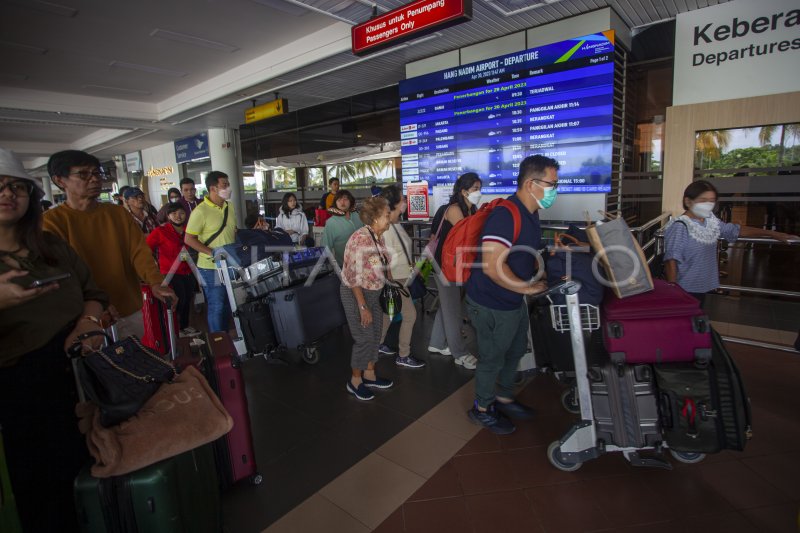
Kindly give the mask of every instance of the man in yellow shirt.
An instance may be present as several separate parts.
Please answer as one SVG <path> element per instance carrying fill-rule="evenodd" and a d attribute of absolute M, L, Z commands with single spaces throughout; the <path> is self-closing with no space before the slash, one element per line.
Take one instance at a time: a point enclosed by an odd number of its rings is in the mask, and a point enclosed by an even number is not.
<path fill-rule="evenodd" d="M 132 335 L 143 337 L 142 297 L 140 281 L 150 285 L 154 296 L 163 301 L 170 297 L 174 305 L 177 300 L 175 293 L 166 285 L 141 230 L 123 206 L 98 201 L 104 176 L 98 158 L 83 151 L 66 150 L 52 155 L 48 162 L 48 172 L 52 180 L 66 195 L 66 201 L 44 213 L 43 229 L 56 234 L 69 243 L 88 266 L 98 287 L 108 295 L 111 303 L 121 315 L 116 329 L 120 338 Z"/>
<path fill-rule="evenodd" d="M 236 242 L 236 219 L 233 205 L 227 201 L 231 195 L 231 189 L 227 175 L 219 171 L 211 171 L 204 180 L 209 194 L 191 213 L 185 232 L 185 243 L 199 252 L 198 268 L 204 283 L 203 289 L 207 305 L 207 318 L 210 332 L 228 331 L 228 319 L 231 311 L 226 292 L 218 277 L 214 260 L 214 249 Z"/>

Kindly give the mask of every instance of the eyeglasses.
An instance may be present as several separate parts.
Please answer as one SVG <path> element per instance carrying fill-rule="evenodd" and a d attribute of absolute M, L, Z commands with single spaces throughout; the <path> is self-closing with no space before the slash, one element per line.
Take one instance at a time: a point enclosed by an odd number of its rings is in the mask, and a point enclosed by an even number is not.
<path fill-rule="evenodd" d="M 0 194 L 8 188 L 13 195 L 17 196 L 30 196 L 32 193 L 34 188 L 33 184 L 27 181 L 15 181 L 1 184 L 0 185 Z"/>
<path fill-rule="evenodd" d="M 77 177 L 83 181 L 87 181 L 92 177 L 97 179 L 102 180 L 106 178 L 106 174 L 101 170 L 92 170 L 94 171 L 80 170 L 82 171 L 70 172 L 69 175 Z"/>
<path fill-rule="evenodd" d="M 552 182 L 540 179 L 532 178 L 531 180 L 545 184 L 545 186 L 548 186 L 553 187 L 554 190 L 557 190 L 558 186 L 558 181 Z"/>

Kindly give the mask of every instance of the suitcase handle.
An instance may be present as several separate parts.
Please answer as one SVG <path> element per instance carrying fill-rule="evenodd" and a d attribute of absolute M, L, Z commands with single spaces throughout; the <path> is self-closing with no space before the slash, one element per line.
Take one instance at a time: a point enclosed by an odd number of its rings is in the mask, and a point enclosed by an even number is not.
<path fill-rule="evenodd" d="M 617 322 L 609 322 L 607 325 L 607 334 L 609 338 L 616 339 L 622 338 L 624 335 L 624 329 L 621 323 Z"/>
<path fill-rule="evenodd" d="M 693 398 L 687 397 L 683 397 L 683 405 L 681 409 L 681 416 L 687 419 L 688 429 L 686 435 L 693 439 L 697 439 L 698 435 L 696 422 L 697 412 L 697 407 Z"/>

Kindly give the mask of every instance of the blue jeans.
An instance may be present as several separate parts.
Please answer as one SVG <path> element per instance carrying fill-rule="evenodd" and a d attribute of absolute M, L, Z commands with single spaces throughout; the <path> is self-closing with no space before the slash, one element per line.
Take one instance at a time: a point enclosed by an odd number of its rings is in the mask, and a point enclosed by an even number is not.
<path fill-rule="evenodd" d="M 528 315 L 527 308 L 524 302 L 517 310 L 505 311 L 495 310 L 480 305 L 467 298 L 467 308 L 469 317 L 476 332 L 478 348 L 478 360 L 475 376 L 476 399 L 479 406 L 485 408 L 495 401 L 496 395 L 509 399 L 514 399 L 514 383 L 519 361 L 527 349 Z"/>
<path fill-rule="evenodd" d="M 219 279 L 216 269 L 212 269 L 198 268 L 204 283 L 203 292 L 204 292 L 207 308 L 207 317 L 209 332 L 228 332 L 228 320 L 231 312 L 227 294 L 225 288 Z"/>

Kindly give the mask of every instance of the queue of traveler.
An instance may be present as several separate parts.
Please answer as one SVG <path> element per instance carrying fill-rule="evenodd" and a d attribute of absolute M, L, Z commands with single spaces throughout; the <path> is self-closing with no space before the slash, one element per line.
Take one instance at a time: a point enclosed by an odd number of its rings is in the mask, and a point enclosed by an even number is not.
<path fill-rule="evenodd" d="M 43 190 L 11 152 L 0 149 L 0 342 L 0 425 L 19 512 L 26 531 L 76 531 L 71 482 L 89 457 L 72 410 L 78 398 L 65 351 L 81 334 L 107 326 L 109 313 L 115 317 L 119 336 L 143 335 L 141 283 L 149 286 L 155 298 L 177 305 L 182 331 L 188 329 L 189 305 L 194 288 L 189 259 L 193 249 L 207 306 L 208 331 L 227 331 L 230 311 L 226 292 L 217 279 L 215 249 L 236 242 L 237 231 L 228 175 L 214 170 L 205 178 L 207 196 L 196 199 L 194 182 L 183 180 L 163 208 L 164 222 L 159 225 L 141 190 L 133 186 L 121 192 L 122 206 L 98 201 L 103 177 L 99 160 L 86 152 L 68 150 L 51 155 L 47 167 L 52 180 L 66 195 L 66 202 L 42 213 Z M 524 297 L 546 290 L 544 281 L 533 282 L 536 266 L 525 249 L 541 249 L 542 235 L 538 211 L 552 206 L 557 198 L 559 164 L 539 154 L 521 161 L 517 178 L 517 191 L 509 199 L 512 204 L 493 209 L 482 227 L 477 262 L 485 266 L 473 270 L 464 287 L 444 283 L 437 266 L 433 269 L 441 304 L 428 350 L 453 356 L 455 364 L 475 371 L 475 399 L 467 414 L 470 420 L 500 435 L 513 432 L 515 420 L 531 419 L 535 412 L 515 399 L 514 376 L 527 347 L 529 323 Z M 407 285 L 414 271 L 410 239 L 398 223 L 407 204 L 399 186 L 389 186 L 356 209 L 355 198 L 335 181 L 320 203 L 332 214 L 323 231 L 322 244 L 329 247 L 342 273 L 340 294 L 353 343 L 350 376 L 344 388 L 358 400 L 373 400 L 374 391 L 392 388 L 392 380 L 380 376 L 377 364 L 392 317 L 382 308 L 381 293 L 388 280 Z M 684 193 L 685 213 L 666 230 L 666 276 L 699 297 L 718 286 L 716 262 L 709 251 L 718 237 L 765 236 L 787 241 L 792 235 L 722 223 L 712 214 L 717 192 L 708 182 L 694 182 Z M 432 229 L 441 244 L 458 221 L 474 215 L 480 200 L 481 178 L 469 172 L 458 179 L 449 202 L 437 212 Z M 411 353 L 411 337 L 416 315 L 413 301 L 404 295 L 396 366 L 419 370 L 426 363 Z M 286 194 L 277 223 L 296 244 L 308 243 L 308 228 L 300 224 L 296 195 Z M 475 328 L 478 353 L 468 354 L 462 334 L 463 327 Z M 83 350 L 98 349 L 100 337 L 83 339 Z M 257 229 L 265 229 L 266 223 L 257 217 L 249 222 Z M 520 227 L 516 234 L 512 209 L 519 211 Z M 47 498 L 42 498 L 42 480 L 47 480 Z M 441 259 L 441 247 L 433 259 Z"/>

